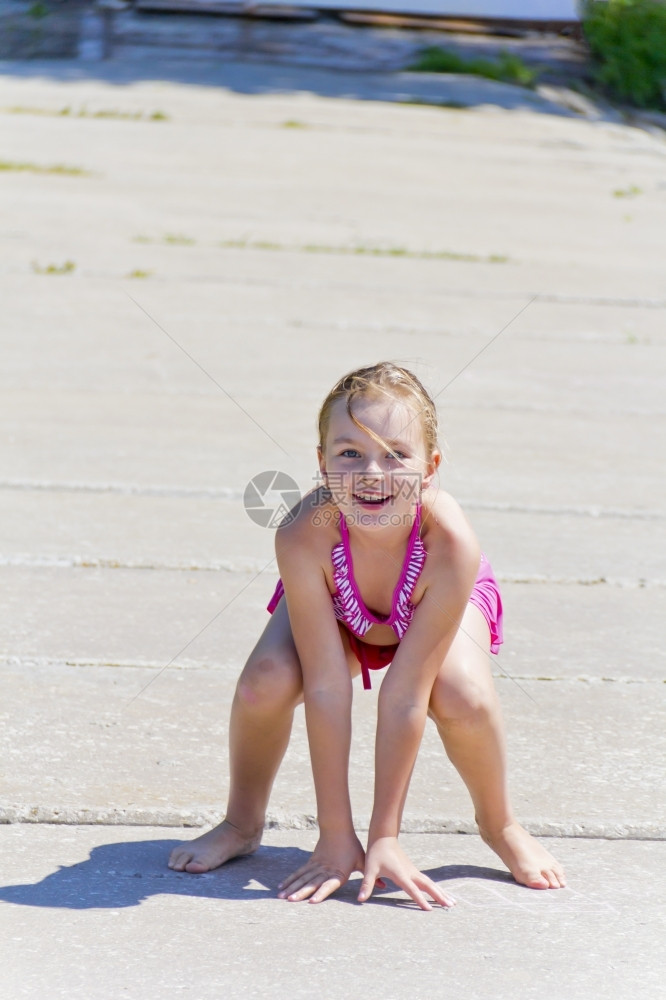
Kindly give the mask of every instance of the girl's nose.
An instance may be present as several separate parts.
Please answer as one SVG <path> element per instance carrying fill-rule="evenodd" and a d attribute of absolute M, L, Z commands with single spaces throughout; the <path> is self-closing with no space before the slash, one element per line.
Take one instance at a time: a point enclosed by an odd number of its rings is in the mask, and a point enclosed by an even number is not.
<path fill-rule="evenodd" d="M 372 478 L 376 478 L 383 477 L 383 470 L 376 460 L 372 459 L 367 461 L 361 473 L 363 477 Z"/>

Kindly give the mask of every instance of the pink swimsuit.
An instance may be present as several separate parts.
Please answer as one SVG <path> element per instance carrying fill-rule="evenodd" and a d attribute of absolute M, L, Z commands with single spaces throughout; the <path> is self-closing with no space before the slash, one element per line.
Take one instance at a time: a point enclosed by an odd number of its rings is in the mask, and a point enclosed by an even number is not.
<path fill-rule="evenodd" d="M 367 608 L 359 592 L 354 576 L 348 529 L 344 516 L 340 518 L 341 541 L 332 549 L 333 577 L 337 590 L 332 596 L 335 617 L 361 640 L 375 623 L 392 627 L 398 640 L 402 639 L 411 622 L 415 608 L 410 599 L 426 560 L 426 553 L 419 534 L 421 519 L 421 508 L 419 504 L 416 517 L 409 537 L 403 568 L 392 598 L 391 613 L 387 616 L 376 615 Z"/>
<path fill-rule="evenodd" d="M 348 629 L 350 645 L 361 665 L 363 685 L 367 691 L 371 686 L 369 670 L 387 666 L 393 658 L 398 645 L 411 623 L 415 608 L 410 600 L 426 560 L 426 553 L 420 537 L 421 508 L 420 504 L 409 538 L 403 568 L 392 598 L 391 613 L 387 616 L 380 616 L 369 610 L 364 603 L 354 578 L 348 528 L 344 517 L 340 518 L 341 541 L 334 546 L 331 553 L 336 590 L 332 597 L 334 616 Z M 499 589 L 488 560 L 482 554 L 478 576 L 469 599 L 483 614 L 489 626 L 491 638 L 491 652 L 497 653 L 502 642 L 502 604 Z M 363 637 L 376 624 L 389 626 L 395 632 L 398 642 L 389 646 L 362 642 Z M 272 615 L 285 591 L 280 579 L 267 609 Z"/>

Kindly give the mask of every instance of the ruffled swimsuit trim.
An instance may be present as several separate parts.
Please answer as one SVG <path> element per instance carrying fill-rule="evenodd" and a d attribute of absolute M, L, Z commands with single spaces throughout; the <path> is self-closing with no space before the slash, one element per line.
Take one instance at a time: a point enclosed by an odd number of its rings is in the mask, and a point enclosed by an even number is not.
<path fill-rule="evenodd" d="M 406 554 L 400 577 L 393 594 L 391 612 L 388 616 L 377 615 L 367 608 L 359 592 L 354 575 L 348 528 L 344 516 L 340 518 L 341 541 L 332 548 L 333 578 L 336 588 L 332 598 L 335 616 L 358 638 L 363 638 L 374 624 L 392 627 L 399 641 L 403 637 L 412 620 L 415 608 L 410 599 L 427 558 L 419 533 L 421 521 L 421 508 L 419 504 L 408 542 Z"/>
<path fill-rule="evenodd" d="M 383 668 L 391 662 L 399 644 L 381 646 L 361 641 L 374 624 L 391 626 L 399 641 L 403 637 L 412 620 L 415 608 L 410 599 L 425 562 L 426 553 L 420 538 L 421 509 L 419 505 L 408 543 L 405 562 L 393 596 L 391 614 L 385 617 L 379 616 L 370 611 L 363 602 L 354 577 L 348 530 L 344 518 L 340 518 L 341 541 L 332 548 L 333 577 L 337 591 L 332 597 L 335 616 L 347 628 L 351 648 L 360 663 L 364 689 L 371 689 L 370 670 Z M 487 621 L 491 639 L 490 651 L 496 655 L 503 640 L 503 612 L 500 591 L 489 562 L 482 553 L 478 574 L 469 601 L 479 609 Z M 272 615 L 284 594 L 283 581 L 279 580 L 267 609 Z"/>

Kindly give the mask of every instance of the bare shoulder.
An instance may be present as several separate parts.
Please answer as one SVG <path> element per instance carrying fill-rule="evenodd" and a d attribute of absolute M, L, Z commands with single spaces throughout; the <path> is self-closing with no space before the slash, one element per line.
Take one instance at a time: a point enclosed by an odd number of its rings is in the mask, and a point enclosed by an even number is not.
<path fill-rule="evenodd" d="M 339 540 L 338 511 L 323 488 L 318 488 L 305 495 L 298 506 L 293 509 L 277 530 L 275 544 L 278 562 L 282 572 L 284 566 L 324 565 L 329 561 L 331 548 Z"/>
<path fill-rule="evenodd" d="M 438 565 L 442 561 L 449 567 L 463 569 L 469 567 L 478 568 L 481 553 L 477 538 L 468 520 L 458 502 L 449 494 L 441 490 L 430 489 L 423 494 L 422 539 L 427 552 Z"/>

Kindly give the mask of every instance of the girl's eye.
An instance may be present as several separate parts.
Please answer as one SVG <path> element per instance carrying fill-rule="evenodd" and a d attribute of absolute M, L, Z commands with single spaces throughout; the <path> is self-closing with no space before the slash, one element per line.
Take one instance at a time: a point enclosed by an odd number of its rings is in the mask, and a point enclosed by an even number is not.
<path fill-rule="evenodd" d="M 359 453 L 354 449 L 346 449 L 341 453 L 342 457 L 346 457 L 350 458 L 359 457 Z"/>
<path fill-rule="evenodd" d="M 402 451 L 396 451 L 389 455 L 390 458 L 401 460 L 405 460 L 408 456 L 406 454 L 401 452 Z"/>

